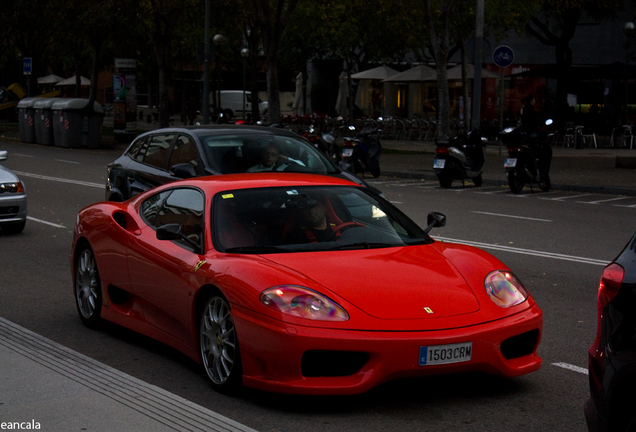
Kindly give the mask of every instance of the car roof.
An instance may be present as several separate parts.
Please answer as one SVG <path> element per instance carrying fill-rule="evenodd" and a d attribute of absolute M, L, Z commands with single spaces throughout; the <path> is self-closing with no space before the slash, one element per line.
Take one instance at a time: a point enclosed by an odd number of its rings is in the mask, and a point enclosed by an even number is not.
<path fill-rule="evenodd" d="M 173 127 L 163 128 L 150 131 L 143 133 L 138 137 L 155 134 L 168 133 L 188 133 L 199 136 L 218 136 L 230 134 L 255 134 L 280 135 L 301 138 L 301 136 L 286 129 L 269 127 L 249 125 L 221 124 L 214 124 L 212 125 L 200 125 Z"/>

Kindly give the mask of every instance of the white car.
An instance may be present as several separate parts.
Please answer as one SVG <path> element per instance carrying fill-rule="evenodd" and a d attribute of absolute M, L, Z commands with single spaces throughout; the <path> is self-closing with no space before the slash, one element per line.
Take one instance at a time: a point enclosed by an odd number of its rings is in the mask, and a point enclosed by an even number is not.
<path fill-rule="evenodd" d="M 251 115 L 252 109 L 252 97 L 250 91 L 245 91 L 245 105 L 243 109 L 243 90 L 220 90 L 220 102 L 221 110 L 226 118 L 229 120 L 235 116 L 243 118 Z M 254 101 L 258 103 L 260 116 L 266 116 L 268 109 L 268 102 L 261 101 L 257 96 Z M 210 101 L 214 100 L 214 92 L 210 92 Z"/>
<path fill-rule="evenodd" d="M 22 232 L 25 228 L 27 216 L 27 196 L 25 187 L 14 172 L 0 164 L 0 234 L 16 234 Z M 8 156 L 7 151 L 0 151 L 0 161 L 6 160 Z"/>

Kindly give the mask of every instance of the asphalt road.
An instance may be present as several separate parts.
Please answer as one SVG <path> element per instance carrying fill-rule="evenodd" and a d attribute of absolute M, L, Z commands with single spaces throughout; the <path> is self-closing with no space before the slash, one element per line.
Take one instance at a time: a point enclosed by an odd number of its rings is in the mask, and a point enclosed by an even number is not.
<path fill-rule="evenodd" d="M 511 380 L 475 374 L 398 381 L 383 385 L 363 395 L 347 397 L 291 397 L 248 390 L 238 399 L 219 395 L 210 389 L 199 366 L 178 352 L 142 336 L 110 324 L 95 332 L 81 326 L 73 299 L 68 257 L 75 214 L 84 206 L 103 199 L 107 164 L 119 154 L 114 150 L 70 150 L 0 140 L 0 149 L 10 151 L 5 165 L 19 173 L 28 188 L 30 217 L 23 235 L 0 237 L 0 316 L 110 366 L 261 431 L 512 431 L 584 431 L 585 427 L 582 406 L 588 395 L 586 351 L 594 339 L 596 328 L 596 293 L 603 264 L 617 255 L 633 233 L 636 198 L 558 192 L 514 195 L 499 187 L 440 189 L 435 181 L 374 181 L 387 197 L 423 226 L 429 211 L 439 211 L 448 215 L 447 227 L 433 230 L 434 237 L 476 243 L 506 262 L 523 281 L 544 311 L 544 337 L 539 351 L 545 362 L 540 371 Z"/>

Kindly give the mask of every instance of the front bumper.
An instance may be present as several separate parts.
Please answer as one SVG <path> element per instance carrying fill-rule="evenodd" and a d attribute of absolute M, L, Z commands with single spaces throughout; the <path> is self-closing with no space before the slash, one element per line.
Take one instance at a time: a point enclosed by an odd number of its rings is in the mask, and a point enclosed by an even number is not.
<path fill-rule="evenodd" d="M 0 196 L 0 224 L 9 223 L 18 223 L 26 221 L 27 215 L 27 194 L 10 194 L 4 195 L 4 194 Z"/>
<path fill-rule="evenodd" d="M 355 394 L 364 392 L 384 382 L 399 378 L 477 371 L 509 377 L 519 376 L 538 370 L 543 362 L 537 353 L 542 331 L 542 313 L 536 305 L 526 310 L 506 318 L 474 326 L 456 329 L 408 332 L 396 332 L 341 330 L 291 325 L 233 306 L 233 315 L 241 350 L 243 369 L 243 383 L 247 386 L 269 391 L 300 394 Z M 303 354 L 318 351 L 333 352 L 364 353 L 367 359 L 357 371 L 345 376 L 304 376 L 302 372 Z M 440 365 L 419 366 L 419 347 L 459 343 L 472 341 L 472 357 L 468 362 Z M 506 358 L 502 352 L 501 346 L 503 342 L 516 336 L 529 333 L 536 334 L 536 340 L 526 354 L 513 358 Z"/>

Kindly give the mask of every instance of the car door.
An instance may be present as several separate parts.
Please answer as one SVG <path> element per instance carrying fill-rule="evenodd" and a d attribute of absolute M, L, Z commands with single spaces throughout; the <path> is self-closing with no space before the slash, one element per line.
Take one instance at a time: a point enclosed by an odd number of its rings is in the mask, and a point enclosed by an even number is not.
<path fill-rule="evenodd" d="M 184 342 L 189 344 L 190 303 L 198 286 L 194 274 L 198 264 L 202 259 L 201 250 L 192 246 L 192 242 L 203 245 L 204 227 L 204 193 L 198 189 L 186 187 L 179 187 L 158 193 L 145 200 L 140 207 L 141 219 L 147 224 L 129 248 L 128 263 L 131 286 L 136 296 L 141 300 L 144 317 L 148 323 Z M 184 239 L 171 241 L 157 239 L 156 228 L 166 224 L 179 224 L 182 228 L 182 232 L 190 241 Z"/>
<path fill-rule="evenodd" d="M 176 179 L 168 171 L 168 159 L 176 133 L 160 133 L 149 136 L 144 145 L 136 155 L 135 160 L 139 163 L 129 170 L 127 178 L 129 198 L 159 185 L 167 183 Z"/>

